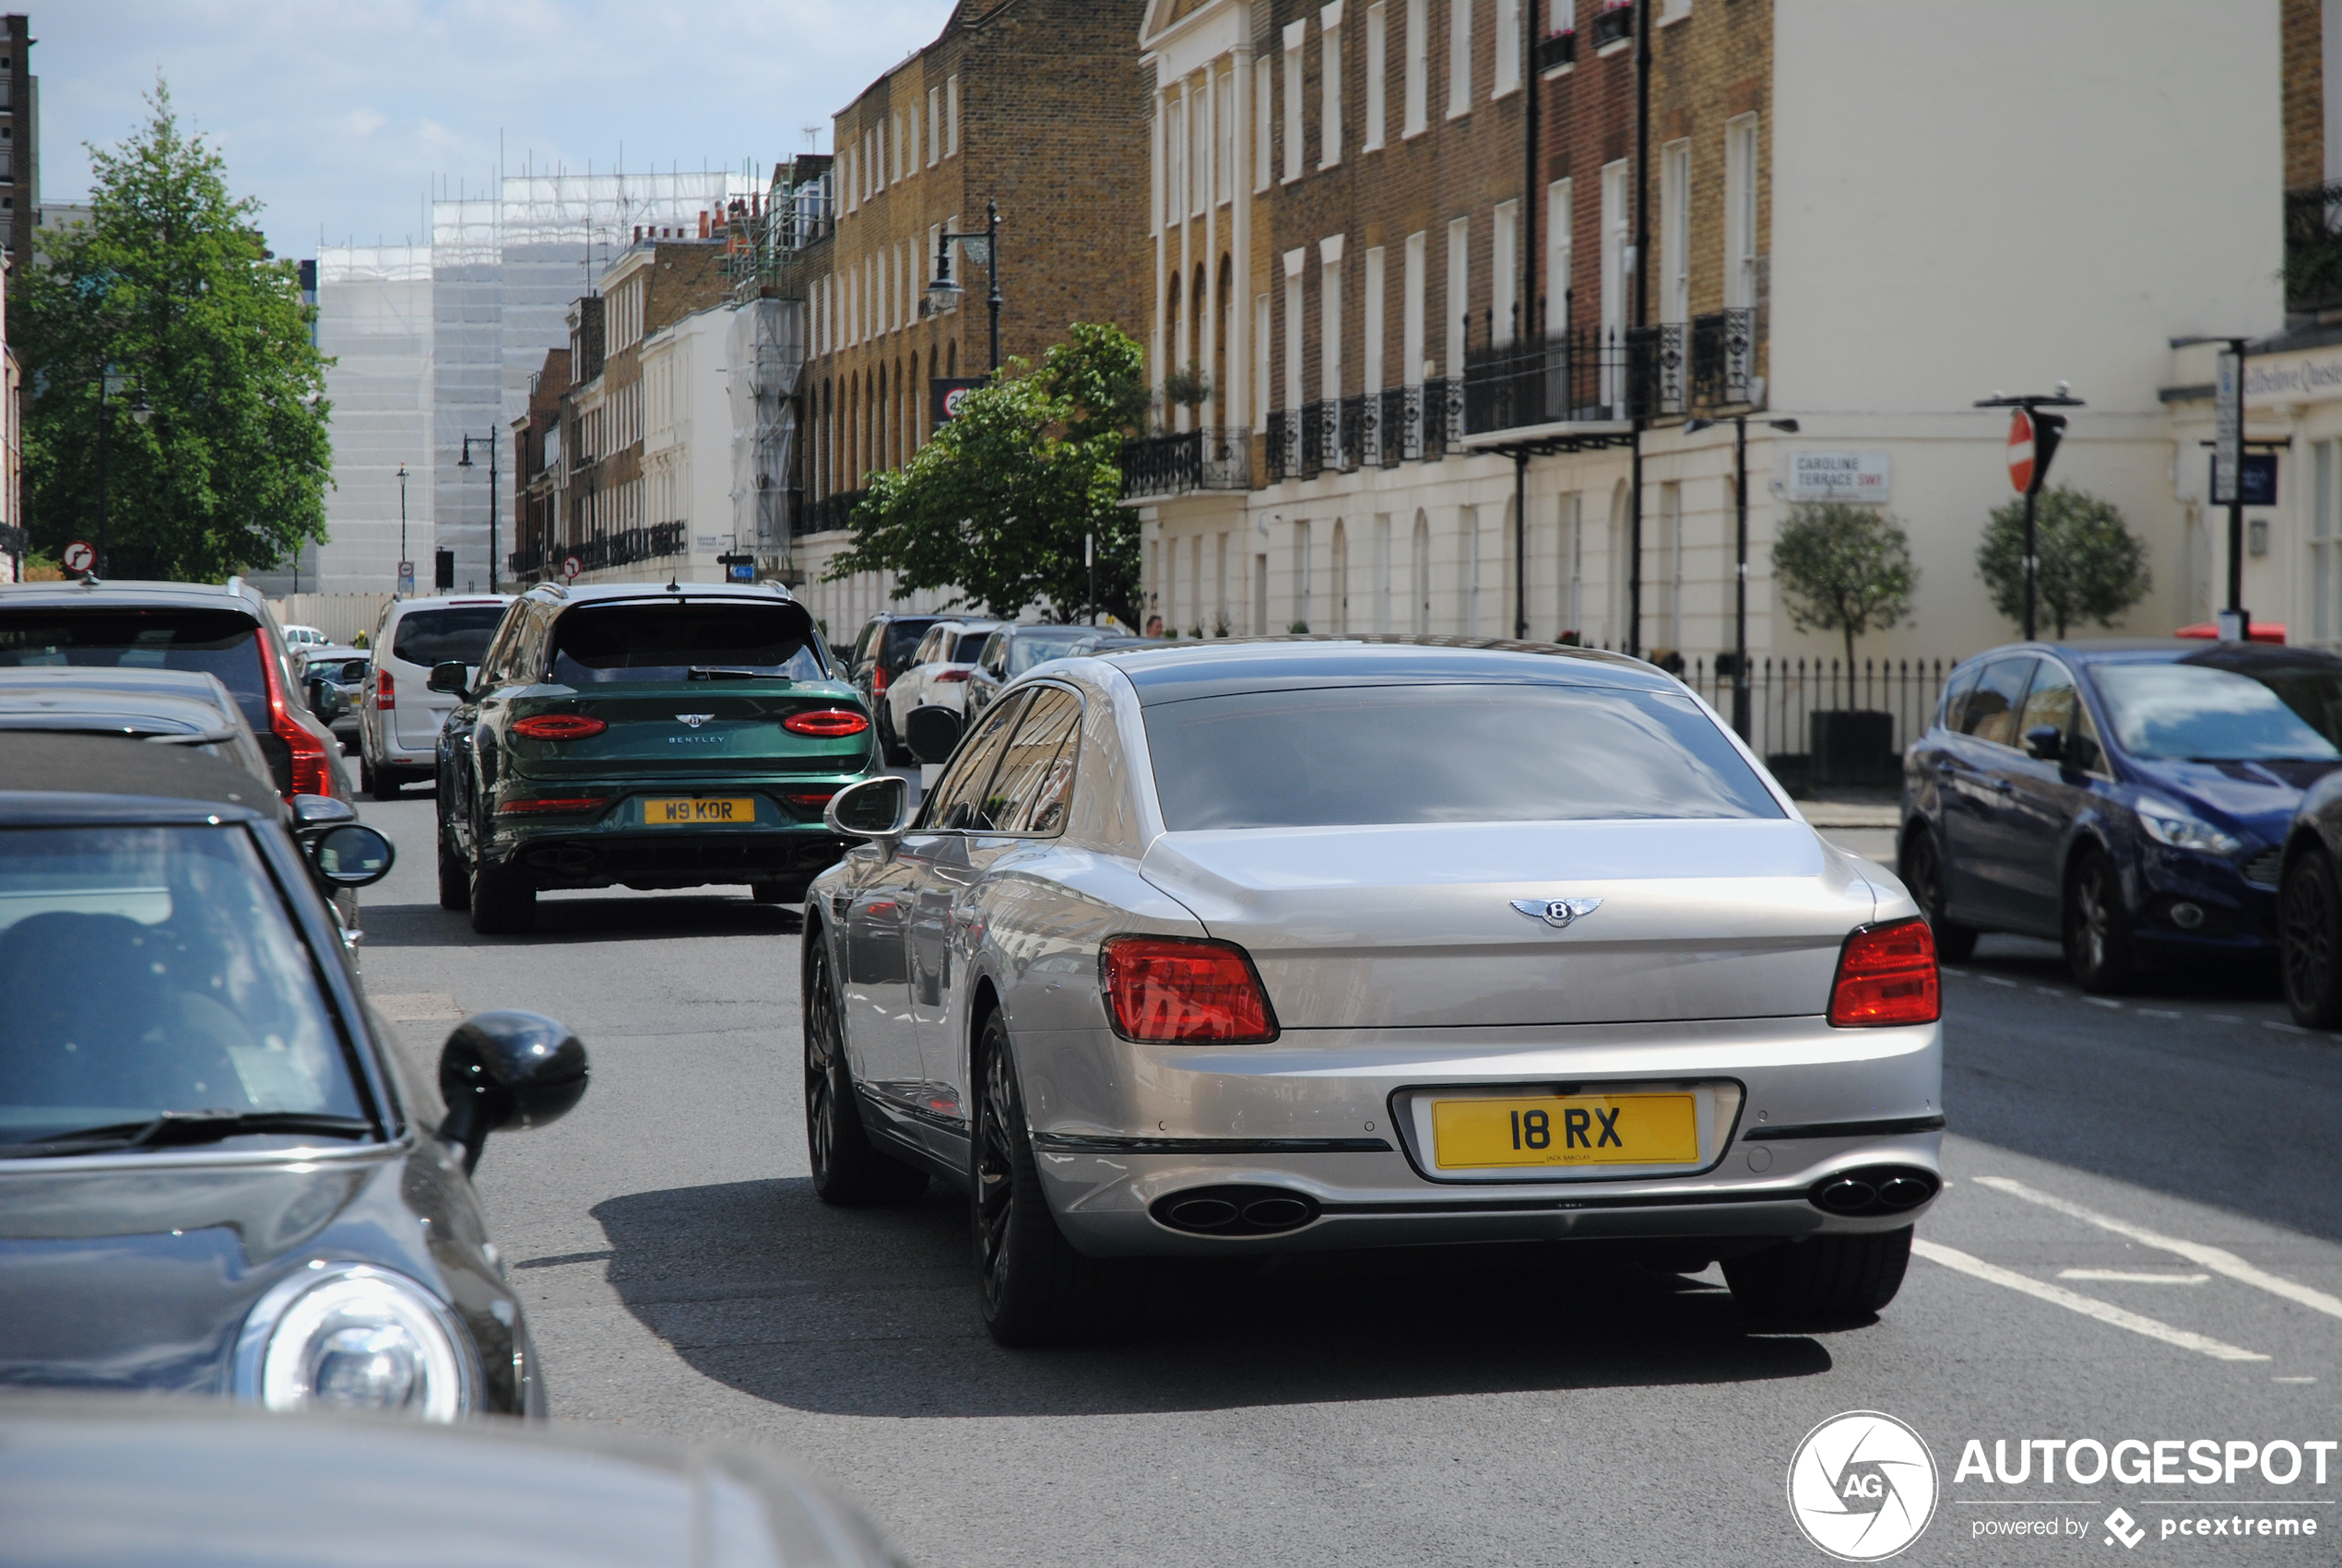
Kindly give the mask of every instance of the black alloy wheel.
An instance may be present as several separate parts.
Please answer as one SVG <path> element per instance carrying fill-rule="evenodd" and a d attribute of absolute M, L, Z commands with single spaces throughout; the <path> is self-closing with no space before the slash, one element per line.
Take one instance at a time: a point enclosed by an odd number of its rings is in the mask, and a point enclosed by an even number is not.
<path fill-rule="evenodd" d="M 982 1084 L 973 1153 L 973 1220 L 981 1308 L 987 1329 L 997 1342 L 1012 1348 L 1060 1344 L 1086 1338 L 1096 1318 L 1104 1270 L 1068 1243 L 1048 1208 L 1033 1152 L 1004 1015 L 996 1008 L 987 1019 L 979 1037 L 977 1064 Z"/>
<path fill-rule="evenodd" d="M 379 802 L 396 801 L 400 798 L 404 781 L 396 773 L 384 767 L 374 765 L 367 760 L 361 740 L 361 771 L 366 776 L 361 781 L 361 786 L 370 792 L 373 799 Z"/>
<path fill-rule="evenodd" d="M 895 736 L 891 718 L 891 706 L 882 694 L 872 700 L 873 720 L 879 737 L 882 761 L 888 766 L 907 766 L 914 760 L 907 749 Z"/>
<path fill-rule="evenodd" d="M 1723 1263 L 1723 1272 L 1735 1303 L 1752 1317 L 1817 1324 L 1843 1323 L 1874 1315 L 1893 1301 L 1906 1274 L 1914 1231 L 1908 1226 L 1884 1232 L 1819 1235 L 1785 1242 Z"/>
<path fill-rule="evenodd" d="M 803 977 L 804 1091 L 809 1160 L 816 1195 L 825 1203 L 837 1207 L 906 1202 L 922 1195 L 929 1182 L 927 1173 L 877 1152 L 862 1123 L 843 1039 L 842 1019 L 822 931 L 806 932 L 807 956 Z"/>
<path fill-rule="evenodd" d="M 1980 933 L 1974 928 L 1952 923 L 1944 914 L 1947 903 L 1945 867 L 1932 831 L 1922 820 L 1913 822 L 1907 831 L 1900 870 L 1901 878 L 1930 925 L 1940 961 L 1963 962 L 1972 956 Z"/>
<path fill-rule="evenodd" d="M 2136 965 L 2118 873 L 2112 861 L 2102 850 L 2087 849 L 2076 863 L 2067 879 L 2063 928 L 2069 971 L 2083 990 L 2104 996 L 2132 989 L 2136 980 Z"/>
<path fill-rule="evenodd" d="M 465 912 L 470 908 L 471 890 L 468 866 L 454 847 L 443 805 L 435 810 L 439 906 L 444 911 Z M 446 791 L 441 790 L 440 796 L 442 803 L 446 799 Z"/>
<path fill-rule="evenodd" d="M 2285 872 L 2278 901 L 2282 979 L 2288 1006 L 2295 1020 L 2303 1026 L 2329 1031 L 2342 1025 L 2342 886 L 2332 856 L 2320 846 L 2301 851 Z"/>

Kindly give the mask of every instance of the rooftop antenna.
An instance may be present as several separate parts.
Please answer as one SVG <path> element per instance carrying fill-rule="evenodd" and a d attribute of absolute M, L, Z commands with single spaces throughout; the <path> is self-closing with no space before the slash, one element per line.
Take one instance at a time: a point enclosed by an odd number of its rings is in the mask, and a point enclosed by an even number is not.
<path fill-rule="evenodd" d="M 818 123 L 803 124 L 800 131 L 807 137 L 808 151 L 818 151 L 819 140 L 822 128 Z"/>

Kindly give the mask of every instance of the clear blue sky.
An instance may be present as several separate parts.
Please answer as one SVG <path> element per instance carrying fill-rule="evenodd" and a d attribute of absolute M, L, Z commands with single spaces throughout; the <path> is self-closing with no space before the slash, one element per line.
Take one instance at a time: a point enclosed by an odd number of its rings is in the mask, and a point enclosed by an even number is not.
<path fill-rule="evenodd" d="M 826 152 L 830 114 L 944 24 L 950 0 L 18 0 L 32 19 L 34 73 L 41 78 L 42 199 L 70 202 L 89 187 L 87 143 L 115 144 L 145 119 L 141 96 L 164 76 L 184 123 L 209 135 L 226 157 L 232 190 L 265 202 L 262 222 L 278 255 L 313 255 L 317 243 L 422 238 L 421 205 L 440 179 L 479 188 L 496 170 L 501 135 L 505 165 L 609 170 L 623 156 L 626 168 L 769 165 L 809 146 Z"/>

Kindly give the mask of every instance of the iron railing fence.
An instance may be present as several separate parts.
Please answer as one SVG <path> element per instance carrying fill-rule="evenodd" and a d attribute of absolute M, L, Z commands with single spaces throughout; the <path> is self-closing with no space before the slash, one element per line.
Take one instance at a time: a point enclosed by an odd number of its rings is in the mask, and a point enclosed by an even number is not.
<path fill-rule="evenodd" d="M 1691 398 L 1695 407 L 1732 407 L 1751 402 L 1756 312 L 1751 308 L 1738 307 L 1695 316 L 1691 323 Z"/>
<path fill-rule="evenodd" d="M 1133 439 L 1124 443 L 1121 458 L 1123 498 L 1168 497 L 1200 490 L 1249 489 L 1251 431 L 1248 427 L 1199 429 Z"/>
<path fill-rule="evenodd" d="M 1626 41 L 1633 37 L 1635 21 L 1634 0 L 1603 0 L 1603 7 L 1594 19 L 1591 29 L 1593 46 L 1598 50 L 1613 43 Z"/>
<path fill-rule="evenodd" d="M 792 537 L 850 527 L 853 511 L 869 496 L 867 489 L 834 493 L 810 501 L 791 512 L 791 534 Z"/>
<path fill-rule="evenodd" d="M 689 525 L 679 521 L 621 530 L 575 544 L 551 544 L 540 551 L 515 552 L 508 557 L 507 565 L 512 576 L 526 582 L 548 581 L 561 576 L 565 558 L 574 554 L 586 572 L 683 554 Z"/>

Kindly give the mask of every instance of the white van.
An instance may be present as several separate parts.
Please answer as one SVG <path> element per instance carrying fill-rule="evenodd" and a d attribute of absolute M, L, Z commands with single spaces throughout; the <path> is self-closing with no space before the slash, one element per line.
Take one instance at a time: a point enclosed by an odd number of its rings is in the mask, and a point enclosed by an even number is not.
<path fill-rule="evenodd" d="M 434 776 L 436 735 L 458 700 L 452 694 L 428 691 L 426 684 L 433 665 L 458 659 L 475 672 L 512 595 L 471 595 L 394 600 L 385 609 L 372 637 L 373 662 L 359 705 L 361 787 L 382 801 L 396 799 L 404 784 Z"/>

